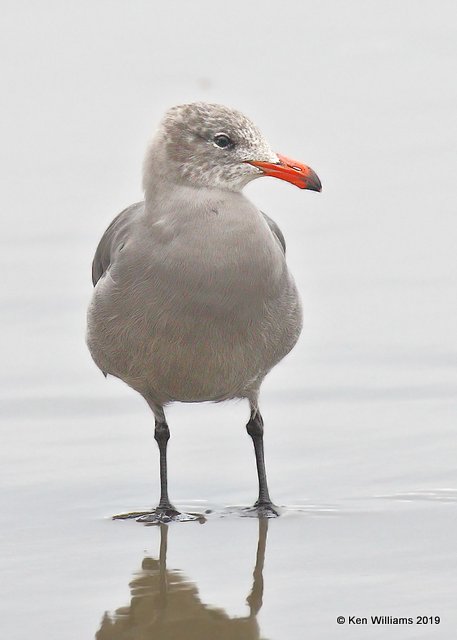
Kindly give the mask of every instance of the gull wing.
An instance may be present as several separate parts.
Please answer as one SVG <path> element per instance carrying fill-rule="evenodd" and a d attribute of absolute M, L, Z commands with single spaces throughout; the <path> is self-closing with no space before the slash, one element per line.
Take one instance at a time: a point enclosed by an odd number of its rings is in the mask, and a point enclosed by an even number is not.
<path fill-rule="evenodd" d="M 280 229 L 274 220 L 273 220 L 263 212 L 261 212 L 263 216 L 275 238 L 281 246 L 284 254 L 286 253 L 286 245 L 284 236 Z"/>
<path fill-rule="evenodd" d="M 101 277 L 105 274 L 112 262 L 115 250 L 125 241 L 129 234 L 131 224 L 137 214 L 143 210 L 144 205 L 143 201 L 132 205 L 125 209 L 115 217 L 104 233 L 97 247 L 92 264 L 92 280 L 94 287 Z"/>

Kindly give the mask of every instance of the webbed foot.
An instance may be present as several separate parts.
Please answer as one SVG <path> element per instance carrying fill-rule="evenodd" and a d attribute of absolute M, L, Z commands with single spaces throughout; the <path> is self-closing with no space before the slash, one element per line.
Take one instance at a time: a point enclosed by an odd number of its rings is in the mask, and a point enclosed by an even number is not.
<path fill-rule="evenodd" d="M 150 511 L 137 511 L 113 516 L 113 519 L 134 519 L 138 522 L 151 525 L 167 524 L 171 522 L 179 522 L 198 521 L 203 524 L 206 520 L 203 515 L 194 513 L 182 513 L 171 507 L 158 507 Z"/>
<path fill-rule="evenodd" d="M 274 518 L 280 516 L 280 511 L 278 507 L 271 502 L 261 502 L 261 503 L 257 501 L 252 507 L 249 507 L 244 510 L 246 515 L 251 517 L 266 518 Z"/>

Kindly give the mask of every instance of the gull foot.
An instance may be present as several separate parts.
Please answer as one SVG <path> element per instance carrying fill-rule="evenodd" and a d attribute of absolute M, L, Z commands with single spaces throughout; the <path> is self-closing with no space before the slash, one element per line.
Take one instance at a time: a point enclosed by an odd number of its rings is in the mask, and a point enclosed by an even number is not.
<path fill-rule="evenodd" d="M 248 517 L 269 518 L 274 518 L 280 516 L 280 511 L 278 507 L 271 502 L 265 503 L 256 503 L 251 507 L 249 507 L 244 510 L 244 514 Z"/>
<path fill-rule="evenodd" d="M 139 522 L 149 525 L 167 524 L 171 522 L 179 522 L 198 521 L 202 523 L 206 522 L 206 518 L 203 515 L 194 513 L 181 513 L 173 508 L 158 507 L 150 511 L 137 511 L 113 516 L 113 520 L 122 519 L 134 519 Z"/>

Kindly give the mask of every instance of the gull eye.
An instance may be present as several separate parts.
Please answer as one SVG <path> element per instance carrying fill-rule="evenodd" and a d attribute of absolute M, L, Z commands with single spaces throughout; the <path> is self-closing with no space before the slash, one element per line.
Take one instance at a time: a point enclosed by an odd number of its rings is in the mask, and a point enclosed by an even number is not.
<path fill-rule="evenodd" d="M 223 149 L 230 148 L 234 146 L 233 142 L 232 141 L 229 136 L 223 133 L 219 133 L 214 136 L 213 141 L 216 146 Z"/>

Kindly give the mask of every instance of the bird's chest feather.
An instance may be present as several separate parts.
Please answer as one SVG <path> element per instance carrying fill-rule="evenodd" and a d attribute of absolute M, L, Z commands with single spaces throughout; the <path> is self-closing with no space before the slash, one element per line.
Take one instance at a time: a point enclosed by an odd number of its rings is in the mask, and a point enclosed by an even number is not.
<path fill-rule="evenodd" d="M 126 274 L 135 274 L 134 286 L 142 291 L 141 299 L 160 300 L 161 304 L 196 310 L 203 309 L 216 315 L 255 307 L 275 298 L 284 286 L 287 270 L 284 257 L 268 226 L 257 211 L 248 211 L 243 214 L 227 213 L 216 206 L 203 214 L 175 223 L 174 219 L 159 220 L 150 227 L 149 234 L 138 240 L 131 258 L 142 264 L 143 268 L 124 267 Z"/>

